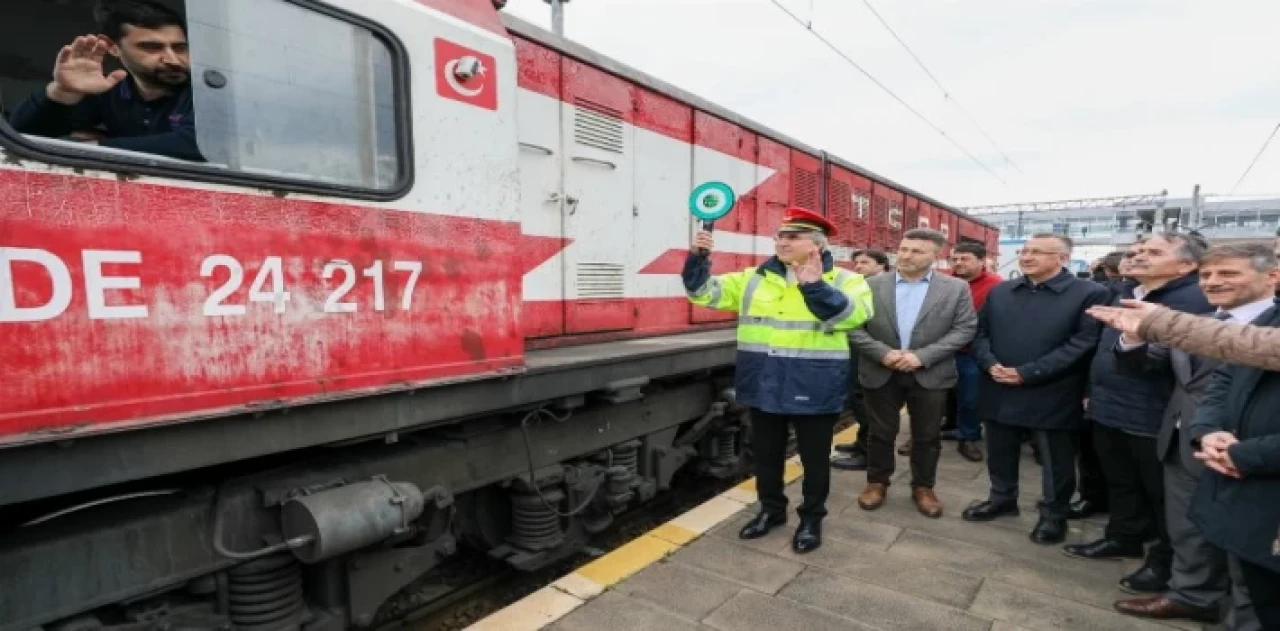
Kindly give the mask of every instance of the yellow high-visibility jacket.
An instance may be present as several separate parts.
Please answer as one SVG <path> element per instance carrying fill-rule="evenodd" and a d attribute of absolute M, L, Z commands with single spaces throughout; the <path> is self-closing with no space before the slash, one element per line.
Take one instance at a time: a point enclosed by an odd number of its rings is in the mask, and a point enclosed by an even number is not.
<path fill-rule="evenodd" d="M 682 276 L 692 304 L 739 313 L 737 333 L 738 350 L 735 379 L 737 402 L 775 414 L 825 414 L 842 412 L 849 387 L 852 367 L 847 332 L 865 324 L 873 315 L 872 294 L 864 276 L 835 266 L 831 253 L 823 251 L 823 281 L 802 285 L 787 280 L 787 268 L 774 256 L 758 267 L 711 277 L 709 259 L 690 252 Z"/>

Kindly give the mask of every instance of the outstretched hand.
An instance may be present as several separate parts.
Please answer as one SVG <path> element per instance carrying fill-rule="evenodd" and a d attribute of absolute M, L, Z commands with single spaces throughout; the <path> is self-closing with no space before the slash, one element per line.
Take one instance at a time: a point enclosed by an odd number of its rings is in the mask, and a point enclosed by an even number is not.
<path fill-rule="evenodd" d="M 125 70 L 117 70 L 104 76 L 103 62 L 110 45 L 106 38 L 99 36 L 81 36 L 60 50 L 56 60 L 53 75 L 54 81 L 47 90 L 48 96 L 54 101 L 68 105 L 74 105 L 86 96 L 104 93 L 113 88 L 127 77 Z"/>
<path fill-rule="evenodd" d="M 1139 340 L 1138 330 L 1142 321 L 1146 316 L 1159 308 L 1158 304 L 1137 300 L 1125 299 L 1120 301 L 1120 307 L 1102 306 L 1094 306 L 1087 309 L 1086 313 L 1105 324 L 1122 332 L 1128 339 Z"/>

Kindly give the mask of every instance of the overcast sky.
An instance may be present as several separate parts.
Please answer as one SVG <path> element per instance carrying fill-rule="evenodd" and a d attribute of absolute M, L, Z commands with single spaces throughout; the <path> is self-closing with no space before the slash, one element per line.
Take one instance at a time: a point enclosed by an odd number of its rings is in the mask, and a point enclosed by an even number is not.
<path fill-rule="evenodd" d="M 1171 196 L 1188 196 L 1197 182 L 1206 193 L 1227 194 L 1280 119 L 1280 0 L 868 0 L 999 147 L 995 148 L 942 92 L 875 18 L 863 0 L 779 0 L 955 140 L 1004 180 L 997 179 L 891 98 L 768 0 L 572 0 L 566 7 L 567 37 L 787 134 L 957 206 L 1157 192 L 1167 187 Z M 1280 193 L 1280 136 L 1236 193 Z M 506 11 L 549 29 L 550 11 L 544 0 L 511 0 Z M 1001 149 L 1018 168 L 1005 162 Z"/>

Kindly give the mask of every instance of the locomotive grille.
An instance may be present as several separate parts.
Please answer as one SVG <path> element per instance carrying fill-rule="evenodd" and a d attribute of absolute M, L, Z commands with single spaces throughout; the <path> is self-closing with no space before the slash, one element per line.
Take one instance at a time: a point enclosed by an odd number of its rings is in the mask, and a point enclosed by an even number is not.
<path fill-rule="evenodd" d="M 842 239 L 848 239 L 853 236 L 848 232 L 854 220 L 853 215 L 853 202 L 851 188 L 848 183 L 838 180 L 830 180 L 830 194 L 828 195 L 829 217 L 842 234 Z"/>
<path fill-rule="evenodd" d="M 613 153 L 624 153 L 624 129 L 622 112 L 594 102 L 577 98 L 574 126 L 574 136 L 577 143 Z"/>
<path fill-rule="evenodd" d="M 579 298 L 624 298 L 625 280 L 625 265 L 613 263 L 595 262 L 579 262 L 577 269 L 577 289 Z"/>
<path fill-rule="evenodd" d="M 795 168 L 793 176 L 796 205 L 815 212 L 819 212 L 818 203 L 818 180 L 817 173 L 800 168 Z"/>

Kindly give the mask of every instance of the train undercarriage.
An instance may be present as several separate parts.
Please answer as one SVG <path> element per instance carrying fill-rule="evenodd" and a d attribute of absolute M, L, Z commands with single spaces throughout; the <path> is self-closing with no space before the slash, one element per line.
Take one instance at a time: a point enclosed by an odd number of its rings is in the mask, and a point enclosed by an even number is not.
<path fill-rule="evenodd" d="M 691 467 L 704 474 L 726 477 L 742 472 L 749 428 L 746 410 L 733 401 L 731 332 L 717 331 L 530 353 L 530 371 L 519 376 L 383 394 L 333 403 L 251 412 L 156 430 L 83 438 L 7 450 L 0 471 L 23 484 L 7 484 L 0 534 L 0 631 L 57 630 L 345 629 L 370 627 L 388 598 L 466 547 L 523 572 L 543 568 L 579 550 L 619 514 L 669 490 L 676 471 Z M 343 420 L 348 437 L 312 445 L 331 429 L 333 419 Z"/>

